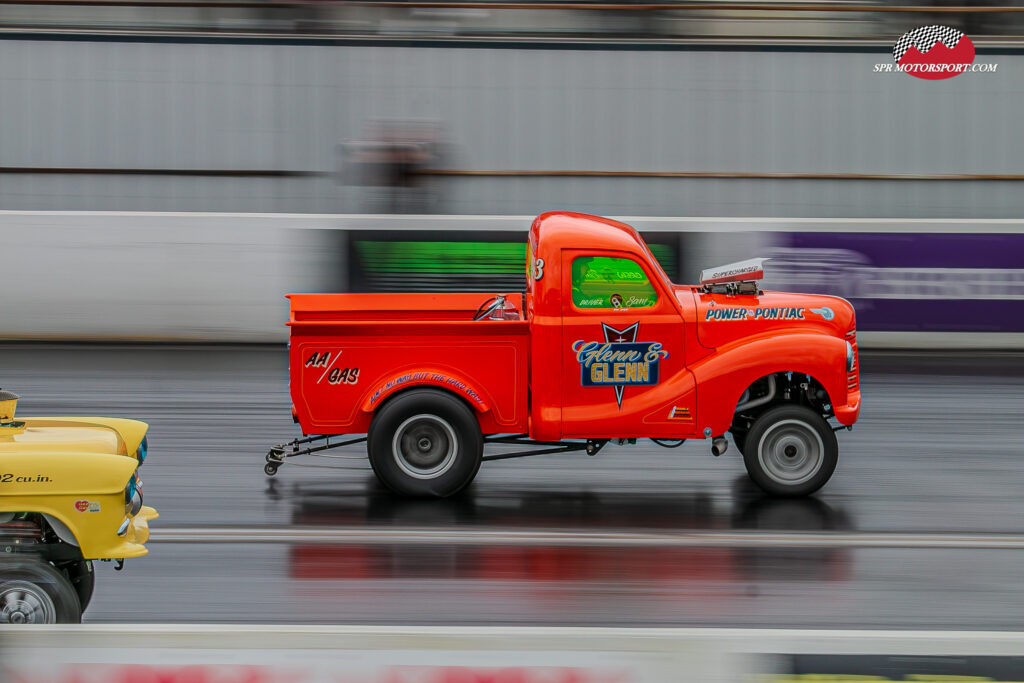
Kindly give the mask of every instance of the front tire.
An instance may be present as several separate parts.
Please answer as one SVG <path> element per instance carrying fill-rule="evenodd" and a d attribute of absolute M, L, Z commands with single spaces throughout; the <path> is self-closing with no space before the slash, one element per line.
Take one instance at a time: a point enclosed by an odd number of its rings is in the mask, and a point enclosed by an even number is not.
<path fill-rule="evenodd" d="M 0 624 L 58 624 L 81 623 L 81 608 L 78 596 L 70 581 L 59 571 L 46 561 L 14 561 L 11 565 L 0 565 Z"/>
<path fill-rule="evenodd" d="M 66 568 L 68 577 L 78 596 L 82 613 L 84 613 L 91 602 L 94 593 L 95 585 L 95 571 L 91 560 L 82 560 L 71 565 Z"/>
<path fill-rule="evenodd" d="M 741 455 L 744 453 L 747 434 L 747 431 L 743 430 L 732 429 L 730 432 L 737 450 Z"/>
<path fill-rule="evenodd" d="M 414 389 L 399 395 L 384 405 L 374 417 L 368 436 L 368 453 L 373 470 L 381 482 L 391 490 L 402 495 L 445 497 L 458 493 L 474 479 L 482 460 L 483 441 L 478 422 L 470 408 L 457 398 L 446 392 L 434 389 Z"/>
<path fill-rule="evenodd" d="M 834 433 L 823 417 L 808 408 L 794 405 L 784 405 L 767 411 L 757 418 L 744 439 L 743 452 L 745 465 L 750 478 L 767 494 L 790 497 L 805 496 L 818 490 L 830 479 L 838 461 L 838 444 Z"/>

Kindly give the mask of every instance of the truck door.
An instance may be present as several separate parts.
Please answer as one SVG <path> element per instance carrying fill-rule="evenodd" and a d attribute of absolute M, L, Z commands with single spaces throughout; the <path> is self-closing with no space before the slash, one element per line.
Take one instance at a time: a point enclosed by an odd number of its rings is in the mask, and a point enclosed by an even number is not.
<path fill-rule="evenodd" d="M 692 374 L 685 369 L 681 315 L 671 292 L 666 291 L 660 278 L 652 276 L 648 264 L 628 252 L 563 250 L 562 255 L 562 437 L 673 437 L 693 433 L 692 412 L 695 408 Z"/>

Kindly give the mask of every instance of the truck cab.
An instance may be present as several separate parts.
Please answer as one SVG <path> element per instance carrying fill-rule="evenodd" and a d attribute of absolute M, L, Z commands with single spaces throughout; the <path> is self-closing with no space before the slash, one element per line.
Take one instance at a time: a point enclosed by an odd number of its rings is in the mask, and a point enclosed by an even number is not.
<path fill-rule="evenodd" d="M 725 434 L 730 432 L 753 480 L 773 495 L 807 495 L 829 480 L 837 458 L 836 429 L 853 426 L 860 408 L 854 309 L 847 301 L 834 297 L 761 291 L 758 280 L 764 273 L 759 259 L 705 271 L 698 286 L 673 285 L 636 230 L 618 220 L 556 211 L 538 216 L 528 232 L 525 293 L 291 295 L 291 388 L 294 415 L 306 435 L 366 434 L 373 471 L 393 490 L 412 495 L 450 495 L 470 482 L 482 460 L 485 442 L 595 450 L 612 440 L 648 438 L 667 446 L 689 439 L 711 439 L 715 455 L 727 450 Z M 268 456 L 268 474 L 284 460 Z M 455 461 L 465 456 L 465 470 Z"/>

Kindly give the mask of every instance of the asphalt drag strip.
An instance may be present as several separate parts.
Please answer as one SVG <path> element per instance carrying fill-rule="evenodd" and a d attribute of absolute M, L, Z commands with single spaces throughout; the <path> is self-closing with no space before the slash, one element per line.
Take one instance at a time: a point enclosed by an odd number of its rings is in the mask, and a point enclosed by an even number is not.
<path fill-rule="evenodd" d="M 1024 631 L 1024 584 L 1020 580 L 1020 553 L 1006 550 L 748 546 L 732 547 L 605 547 L 522 545 L 303 543 L 158 543 L 150 544 L 150 556 L 129 561 L 119 573 L 111 563 L 97 563 L 96 594 L 84 620 L 92 623 L 453 625 L 623 627 L 838 628 Z"/>

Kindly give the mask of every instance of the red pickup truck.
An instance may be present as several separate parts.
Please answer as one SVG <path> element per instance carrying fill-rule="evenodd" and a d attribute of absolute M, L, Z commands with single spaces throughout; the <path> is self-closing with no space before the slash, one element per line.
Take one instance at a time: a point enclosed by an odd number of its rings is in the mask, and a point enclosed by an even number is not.
<path fill-rule="evenodd" d="M 760 258 L 703 272 L 698 287 L 672 284 L 636 230 L 612 219 L 555 211 L 535 219 L 528 236 L 525 293 L 290 294 L 290 388 L 294 417 L 307 437 L 269 450 L 265 472 L 272 476 L 288 457 L 365 441 L 373 471 L 386 486 L 399 494 L 450 496 L 471 483 L 483 461 L 578 450 L 594 454 L 610 441 L 649 438 L 663 446 L 676 446 L 686 439 L 712 439 L 713 455 L 727 450 L 726 432 L 730 432 L 753 481 L 771 495 L 810 495 L 828 481 L 838 461 L 837 430 L 854 425 L 861 407 L 854 311 L 847 301 L 835 297 L 762 291 L 757 282 L 763 275 Z M 337 435 L 367 435 L 338 442 Z M 501 446 L 485 455 L 485 446 Z"/>

